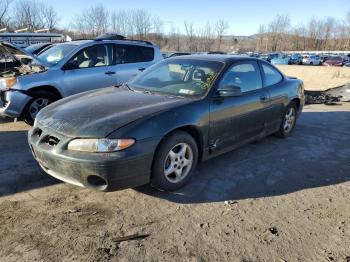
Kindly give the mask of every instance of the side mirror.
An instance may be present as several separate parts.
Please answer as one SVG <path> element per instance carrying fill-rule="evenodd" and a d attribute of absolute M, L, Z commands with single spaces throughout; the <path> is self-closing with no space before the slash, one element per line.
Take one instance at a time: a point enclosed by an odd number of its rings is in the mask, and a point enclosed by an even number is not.
<path fill-rule="evenodd" d="M 242 95 L 242 91 L 240 87 L 239 86 L 229 85 L 222 88 L 219 88 L 217 91 L 217 96 L 222 97 L 235 97 L 240 96 Z"/>
<path fill-rule="evenodd" d="M 78 69 L 79 67 L 79 65 L 77 61 L 75 60 L 71 60 L 69 61 L 64 65 L 62 69 L 65 70 L 69 70 Z"/>

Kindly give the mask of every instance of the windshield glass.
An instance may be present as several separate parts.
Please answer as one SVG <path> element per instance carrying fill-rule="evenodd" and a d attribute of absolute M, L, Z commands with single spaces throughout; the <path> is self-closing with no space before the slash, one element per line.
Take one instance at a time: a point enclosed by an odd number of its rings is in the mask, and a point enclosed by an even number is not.
<path fill-rule="evenodd" d="M 216 77 L 222 68 L 224 64 L 220 62 L 212 61 L 206 61 L 185 59 L 181 60 L 166 61 L 156 65 L 143 73 L 129 83 L 133 88 L 147 91 L 163 93 L 186 96 L 200 96 L 206 94 Z"/>
<path fill-rule="evenodd" d="M 31 45 L 25 48 L 26 51 L 32 54 L 34 51 L 40 48 L 46 44 L 34 44 L 32 45 Z"/>
<path fill-rule="evenodd" d="M 77 48 L 77 45 L 69 44 L 59 44 L 43 52 L 38 55 L 38 59 L 43 62 L 50 65 L 55 65 L 58 63 L 67 55 L 72 51 Z"/>

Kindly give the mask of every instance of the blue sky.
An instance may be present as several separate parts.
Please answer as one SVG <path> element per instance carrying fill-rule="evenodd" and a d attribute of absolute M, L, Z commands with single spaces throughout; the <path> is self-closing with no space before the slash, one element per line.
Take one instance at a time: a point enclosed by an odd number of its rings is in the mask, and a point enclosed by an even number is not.
<path fill-rule="evenodd" d="M 46 2 L 54 7 L 60 15 L 60 26 L 68 26 L 75 16 L 90 6 L 102 3 L 111 11 L 117 11 L 123 9 L 144 9 L 155 15 L 159 16 L 165 23 L 165 30 L 170 29 L 172 24 L 183 30 L 183 24 L 184 20 L 192 22 L 197 26 L 205 25 L 208 20 L 213 22 L 219 19 L 224 19 L 228 21 L 230 26 L 227 34 L 242 35 L 248 35 L 256 33 L 260 24 L 267 24 L 276 14 L 289 14 L 293 25 L 297 25 L 306 22 L 313 17 L 320 18 L 331 16 L 337 19 L 343 19 L 348 11 L 350 11 L 350 0 L 264 0 L 183 0 L 165 0 L 161 1 L 151 0 L 106 0 L 102 1 L 84 0 L 47 0 Z"/>

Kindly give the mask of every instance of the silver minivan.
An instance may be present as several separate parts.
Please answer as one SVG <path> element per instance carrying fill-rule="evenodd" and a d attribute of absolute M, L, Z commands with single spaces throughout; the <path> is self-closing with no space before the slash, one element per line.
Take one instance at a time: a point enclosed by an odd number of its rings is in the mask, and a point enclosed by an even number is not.
<path fill-rule="evenodd" d="M 56 45 L 34 57 L 29 61 L 28 54 L 21 50 L 15 48 L 9 44 L 2 46 L 8 53 L 2 56 L 7 58 L 1 67 L 1 53 L 6 51 L 0 51 L 0 115 L 5 116 L 24 119 L 27 123 L 32 124 L 38 112 L 44 107 L 58 99 L 89 90 L 111 86 L 120 85 L 163 58 L 158 47 L 147 41 L 127 40 L 110 40 L 98 39 L 96 40 L 85 40 L 68 42 Z M 13 64 L 17 61 L 20 65 L 11 67 L 6 66 L 12 64 L 8 61 L 10 53 Z"/>

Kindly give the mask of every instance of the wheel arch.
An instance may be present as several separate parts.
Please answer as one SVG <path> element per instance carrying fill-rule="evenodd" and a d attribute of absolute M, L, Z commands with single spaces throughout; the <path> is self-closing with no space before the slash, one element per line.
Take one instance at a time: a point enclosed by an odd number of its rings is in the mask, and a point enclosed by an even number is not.
<path fill-rule="evenodd" d="M 301 104 L 301 102 L 299 98 L 294 98 L 290 101 L 293 102 L 296 104 L 297 110 L 298 111 L 299 111 Z"/>
<path fill-rule="evenodd" d="M 59 99 L 63 97 L 61 93 L 60 93 L 58 89 L 53 86 L 47 85 L 41 85 L 43 86 L 38 86 L 28 89 L 25 93 L 30 96 L 33 97 L 34 97 L 42 92 L 49 92 L 53 94 Z"/>
<path fill-rule="evenodd" d="M 158 150 L 162 142 L 171 134 L 177 131 L 182 131 L 188 133 L 195 141 L 197 145 L 198 149 L 198 161 L 201 161 L 203 153 L 203 138 L 200 131 L 198 127 L 194 125 L 185 125 L 173 129 L 167 132 L 157 144 L 155 152 Z M 152 160 L 152 166 L 154 161 L 154 156 Z"/>

